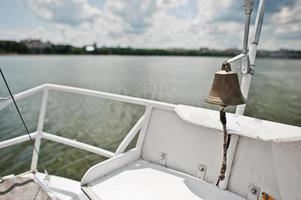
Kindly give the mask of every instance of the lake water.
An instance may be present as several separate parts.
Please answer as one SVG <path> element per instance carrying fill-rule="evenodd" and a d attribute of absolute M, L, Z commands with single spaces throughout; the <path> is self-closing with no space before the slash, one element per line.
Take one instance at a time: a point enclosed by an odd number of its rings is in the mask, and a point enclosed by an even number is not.
<path fill-rule="evenodd" d="M 214 72 L 220 69 L 220 64 L 227 58 L 199 57 L 162 57 L 152 56 L 148 57 L 122 56 L 0 56 L 0 64 L 14 94 L 44 83 L 53 83 L 97 90 L 161 101 L 179 104 L 185 104 L 215 109 L 217 107 L 207 105 L 203 100 L 206 96 L 211 85 Z M 143 113 L 144 108 L 128 104 L 102 100 L 92 97 L 86 97 L 58 92 L 50 92 L 44 129 L 47 132 L 84 142 L 114 151 L 126 134 Z M 301 71 L 300 60 L 257 59 L 256 70 L 252 83 L 245 115 L 293 125 L 301 126 Z M 43 162 L 49 173 L 64 176 L 79 180 L 87 169 L 94 164 L 106 158 L 48 141 L 42 141 L 39 166 L 40 170 Z M 30 168 L 32 146 L 27 142 L 0 150 L 0 176 L 12 173 L 24 172 Z M 11 105 L 0 111 L 0 141 L 24 134 L 24 129 L 13 105 Z M 42 96 L 38 94 L 18 102 L 27 125 L 31 132 L 35 131 L 38 119 L 38 113 Z M 0 97 L 6 97 L 8 93 L 2 80 L 0 80 Z M 237 63 L 231 67 L 238 72 Z M 230 112 L 234 110 L 230 108 Z"/>

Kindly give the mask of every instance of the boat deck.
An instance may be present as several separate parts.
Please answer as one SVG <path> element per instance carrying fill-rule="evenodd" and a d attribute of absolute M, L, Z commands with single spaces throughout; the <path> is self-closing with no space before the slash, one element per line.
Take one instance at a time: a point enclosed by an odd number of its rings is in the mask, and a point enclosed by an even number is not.
<path fill-rule="evenodd" d="M 193 200 L 202 200 L 206 199 L 217 200 L 221 199 L 228 200 L 242 200 L 244 199 L 231 192 L 222 190 L 211 184 L 205 182 L 198 178 L 158 165 L 142 160 L 138 160 L 93 182 L 83 189 L 92 199 L 113 200 L 142 200 L 140 199 L 149 200 L 165 200 L 169 199 L 176 200 L 188 199 Z"/>
<path fill-rule="evenodd" d="M 42 173 L 33 174 L 31 171 L 27 173 L 21 174 L 16 176 L 12 175 L 8 177 L 4 180 L 0 182 L 0 199 L 15 199 L 30 200 L 34 199 L 39 200 L 53 200 L 60 199 L 69 200 L 73 199 L 76 200 L 83 199 L 80 196 L 81 191 L 79 182 L 69 179 L 51 175 L 46 182 L 44 179 L 46 175 Z"/>

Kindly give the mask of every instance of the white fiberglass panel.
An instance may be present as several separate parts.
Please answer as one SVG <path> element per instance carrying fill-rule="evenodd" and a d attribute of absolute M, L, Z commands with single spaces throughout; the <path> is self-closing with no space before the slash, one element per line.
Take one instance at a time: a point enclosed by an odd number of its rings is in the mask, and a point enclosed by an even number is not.
<path fill-rule="evenodd" d="M 194 125 L 184 121 L 174 112 L 158 109 L 153 109 L 153 110 L 143 146 L 142 153 L 142 159 L 159 164 L 162 152 L 167 154 L 166 167 L 189 174 L 193 176 L 197 176 L 199 170 L 200 164 L 206 165 L 207 169 L 205 175 L 205 181 L 212 183 L 216 183 L 219 173 L 222 156 L 222 146 L 223 136 L 221 131 Z"/>
<path fill-rule="evenodd" d="M 139 160 L 102 178 L 95 182 L 90 184 L 91 186 L 87 189 L 95 196 L 99 199 L 106 200 L 142 200 L 181 200 L 185 199 L 194 200 L 218 200 L 222 199 L 227 200 L 242 200 L 244 199 L 232 193 L 220 189 L 197 178 L 160 166 L 141 160 Z"/>

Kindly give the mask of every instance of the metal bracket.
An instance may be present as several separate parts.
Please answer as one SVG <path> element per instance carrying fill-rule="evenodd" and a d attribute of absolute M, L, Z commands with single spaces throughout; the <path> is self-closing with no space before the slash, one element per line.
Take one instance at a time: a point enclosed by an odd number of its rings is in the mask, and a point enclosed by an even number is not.
<path fill-rule="evenodd" d="M 242 74 L 247 74 L 251 73 L 250 61 L 248 56 L 241 58 L 241 68 Z"/>
<path fill-rule="evenodd" d="M 247 198 L 245 199 L 250 200 L 258 200 L 258 198 L 260 194 L 260 188 L 252 184 L 249 186 L 249 190 L 247 196 Z"/>
<path fill-rule="evenodd" d="M 251 14 L 254 6 L 255 2 L 254 0 L 245 0 L 244 9 L 245 7 L 245 13 L 247 14 Z"/>
<path fill-rule="evenodd" d="M 205 179 L 206 172 L 207 170 L 207 166 L 205 165 L 200 163 L 197 171 L 197 177 L 203 180 Z"/>
<path fill-rule="evenodd" d="M 4 97 L 6 98 L 0 97 L 0 102 L 6 101 L 10 99 L 12 97 Z"/>
<path fill-rule="evenodd" d="M 255 71 L 255 65 L 250 65 L 249 70 L 251 72 L 248 72 L 252 75 L 254 75 Z"/>
<path fill-rule="evenodd" d="M 239 66 L 236 67 L 240 69 L 241 69 L 242 74 L 252 74 L 253 76 L 254 72 L 254 65 L 250 65 L 250 61 L 249 56 L 246 52 L 246 54 L 242 53 L 243 54 L 240 54 L 236 56 L 225 61 L 227 63 L 231 63 L 239 60 L 241 61 L 241 65 Z"/>
<path fill-rule="evenodd" d="M 230 63 L 231 65 L 231 63 L 242 59 L 243 58 L 248 56 L 248 54 L 240 53 L 242 54 L 240 54 L 225 61 L 226 63 Z"/>
<path fill-rule="evenodd" d="M 44 181 L 45 185 L 47 185 L 48 186 L 50 182 L 50 176 L 45 168 L 44 172 L 45 174 Z"/>
<path fill-rule="evenodd" d="M 162 152 L 160 156 L 160 159 L 159 164 L 162 166 L 166 166 L 167 156 L 167 154 L 163 152 Z"/>

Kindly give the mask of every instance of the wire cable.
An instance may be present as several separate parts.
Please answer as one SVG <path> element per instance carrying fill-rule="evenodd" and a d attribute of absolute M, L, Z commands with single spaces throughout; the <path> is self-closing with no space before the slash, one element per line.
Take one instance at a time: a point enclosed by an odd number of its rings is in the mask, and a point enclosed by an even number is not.
<path fill-rule="evenodd" d="M 29 138 L 32 143 L 34 150 L 37 154 L 38 159 L 39 157 L 39 152 L 36 147 L 35 144 L 35 143 L 31 136 L 28 128 L 21 113 L 19 108 L 12 93 L 10 88 L 5 77 L 1 68 L 0 67 L 0 72 L 5 84 L 8 91 L 13 102 L 16 109 L 21 120 L 24 127 Z M 46 172 L 46 169 L 42 162 L 41 164 L 44 169 Z"/>

